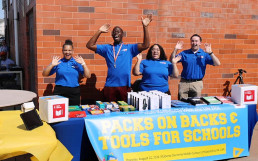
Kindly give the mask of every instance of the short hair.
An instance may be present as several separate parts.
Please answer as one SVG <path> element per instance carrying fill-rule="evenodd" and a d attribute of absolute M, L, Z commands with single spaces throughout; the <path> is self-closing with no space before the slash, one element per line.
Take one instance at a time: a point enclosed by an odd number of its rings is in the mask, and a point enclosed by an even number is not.
<path fill-rule="evenodd" d="M 153 59 L 152 56 L 152 50 L 155 45 L 157 45 L 159 47 L 160 51 L 160 60 L 167 60 L 167 57 L 164 50 L 162 46 L 158 44 L 154 44 L 149 48 L 146 58 L 148 60 Z"/>
<path fill-rule="evenodd" d="M 64 46 L 67 45 L 71 45 L 73 49 L 73 42 L 69 39 L 68 39 L 64 41 L 66 42 L 63 44 L 63 48 L 64 50 Z"/>
<path fill-rule="evenodd" d="M 119 28 L 122 32 L 123 33 L 124 33 L 123 29 L 121 27 L 117 26 L 115 26 L 112 31 L 112 34 L 115 28 Z"/>
<path fill-rule="evenodd" d="M 191 39 L 195 36 L 199 37 L 201 43 L 202 41 L 202 39 L 200 35 L 196 34 L 195 34 L 191 36 L 190 40 L 193 40 Z"/>

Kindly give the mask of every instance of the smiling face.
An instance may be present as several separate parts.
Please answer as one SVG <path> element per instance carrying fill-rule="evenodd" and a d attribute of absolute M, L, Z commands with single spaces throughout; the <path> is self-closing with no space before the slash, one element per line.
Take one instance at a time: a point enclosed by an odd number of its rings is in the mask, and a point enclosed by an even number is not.
<path fill-rule="evenodd" d="M 118 26 L 114 28 L 112 32 L 112 37 L 114 41 L 114 43 L 119 44 L 122 42 L 123 34 L 123 30 L 119 27 Z"/>
<path fill-rule="evenodd" d="M 151 50 L 152 54 L 152 58 L 155 59 L 155 60 L 160 59 L 160 49 L 158 45 L 154 45 L 152 49 Z"/>
<path fill-rule="evenodd" d="M 73 49 L 72 45 L 64 45 L 62 52 L 63 51 L 64 58 L 68 60 L 72 58 L 73 50 Z"/>
<path fill-rule="evenodd" d="M 196 36 L 193 36 L 191 40 L 191 48 L 193 52 L 195 52 L 199 50 L 201 43 L 200 37 Z"/>

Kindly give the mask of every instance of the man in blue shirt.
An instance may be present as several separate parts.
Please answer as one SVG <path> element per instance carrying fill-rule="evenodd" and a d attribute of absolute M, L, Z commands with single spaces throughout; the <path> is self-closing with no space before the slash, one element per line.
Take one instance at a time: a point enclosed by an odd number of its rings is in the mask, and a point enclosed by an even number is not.
<path fill-rule="evenodd" d="M 221 65 L 219 60 L 212 51 L 211 44 L 206 43 L 204 44 L 205 48 L 205 51 L 200 48 L 202 40 L 201 36 L 197 34 L 193 34 L 190 39 L 191 45 L 191 49 L 182 51 L 179 55 L 181 56 L 181 58 L 180 62 L 182 63 L 183 69 L 181 75 L 181 80 L 179 84 L 179 88 L 178 97 L 179 100 L 186 99 L 189 97 L 200 97 L 201 95 L 201 91 L 203 88 L 203 84 L 202 80 L 205 75 L 206 67 L 207 64 L 217 66 Z M 172 58 L 176 56 L 177 51 L 183 48 L 183 42 L 178 42 L 172 54 Z"/>
<path fill-rule="evenodd" d="M 142 22 L 144 34 L 144 38 L 143 43 L 133 44 L 124 44 L 122 40 L 123 36 L 123 30 L 118 26 L 114 27 L 112 33 L 112 37 L 115 43 L 111 44 L 96 45 L 97 40 L 102 33 L 107 33 L 110 28 L 110 24 L 106 24 L 100 27 L 93 37 L 90 39 L 86 45 L 87 48 L 97 53 L 105 58 L 107 64 L 108 70 L 106 81 L 104 89 L 104 93 L 105 101 L 118 101 L 120 100 L 127 101 L 127 92 L 131 91 L 131 73 L 132 59 L 141 52 L 149 47 L 150 41 L 148 30 L 148 26 L 152 19 L 152 15 L 148 15 L 143 19 L 142 17 Z"/>

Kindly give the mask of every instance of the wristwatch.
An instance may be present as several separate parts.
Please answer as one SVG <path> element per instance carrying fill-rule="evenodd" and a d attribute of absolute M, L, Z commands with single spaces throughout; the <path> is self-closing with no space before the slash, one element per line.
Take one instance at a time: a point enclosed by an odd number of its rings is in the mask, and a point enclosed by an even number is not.
<path fill-rule="evenodd" d="M 211 53 L 207 53 L 210 55 L 214 54 L 213 53 L 212 51 Z"/>

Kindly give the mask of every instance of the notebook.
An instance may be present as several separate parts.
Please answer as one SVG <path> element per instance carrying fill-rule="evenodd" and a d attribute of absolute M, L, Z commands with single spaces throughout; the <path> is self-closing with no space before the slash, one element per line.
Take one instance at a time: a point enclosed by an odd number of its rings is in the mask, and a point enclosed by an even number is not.
<path fill-rule="evenodd" d="M 201 99 L 206 103 L 209 105 L 212 104 L 212 105 L 215 104 L 222 104 L 222 102 L 215 97 L 211 96 L 207 96 L 209 97 L 202 97 Z"/>
<path fill-rule="evenodd" d="M 191 97 L 193 98 L 189 98 L 187 99 L 189 103 L 190 103 L 195 106 L 206 105 L 208 105 L 199 97 Z"/>
<path fill-rule="evenodd" d="M 232 102 L 230 97 L 220 96 L 216 96 L 216 98 L 222 102 L 224 104 L 234 104 L 234 102 Z"/>

